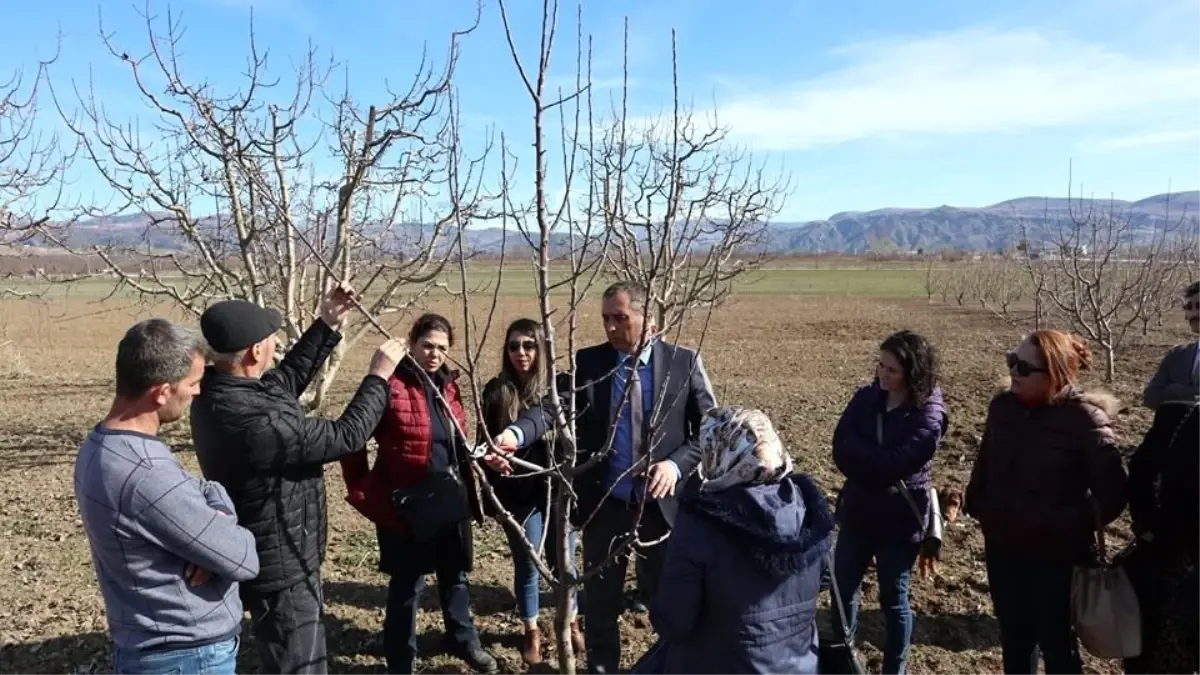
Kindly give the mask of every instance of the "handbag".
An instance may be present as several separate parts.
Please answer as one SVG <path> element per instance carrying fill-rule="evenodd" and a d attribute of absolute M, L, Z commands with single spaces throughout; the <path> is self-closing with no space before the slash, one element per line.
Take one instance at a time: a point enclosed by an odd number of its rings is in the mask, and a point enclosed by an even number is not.
<path fill-rule="evenodd" d="M 1093 501 L 1095 513 L 1095 537 L 1098 556 L 1089 564 L 1075 566 L 1072 571 L 1071 592 L 1072 623 L 1083 647 L 1094 656 L 1107 659 L 1132 658 L 1139 656 L 1142 650 L 1142 629 L 1140 604 L 1135 588 L 1122 564 L 1109 561 L 1098 509 Z"/>
<path fill-rule="evenodd" d="M 818 647 L 818 673 L 832 673 L 850 675 L 862 675 L 865 671 L 854 648 L 845 611 L 834 571 L 832 549 L 825 554 L 826 568 L 828 575 L 834 614 L 836 618 L 835 625 L 839 630 L 840 635 L 835 635 L 834 641 L 820 641 Z"/>
<path fill-rule="evenodd" d="M 466 489 L 453 471 L 440 472 L 429 472 L 424 480 L 412 486 L 394 489 L 391 494 L 392 503 L 402 517 L 414 540 L 421 542 L 428 541 L 448 526 L 460 523 L 470 517 Z"/>
<path fill-rule="evenodd" d="M 911 492 L 906 483 L 902 480 L 897 483 L 896 489 L 905 500 L 918 522 L 924 528 L 920 551 L 922 557 L 940 560 L 940 555 L 944 530 L 944 519 L 937 490 L 933 487 L 929 487 L 930 511 L 929 523 L 925 523 L 925 518 L 912 496 Z M 882 447 L 883 441 L 883 414 L 876 414 L 876 435 L 877 441 Z"/>
<path fill-rule="evenodd" d="M 457 525 L 470 518 L 471 514 L 466 487 L 459 476 L 454 463 L 457 457 L 456 436 L 452 432 L 449 438 L 451 463 L 444 471 L 430 471 L 421 482 L 407 487 L 394 489 L 390 495 L 391 503 L 405 522 L 412 538 L 418 542 L 428 542 L 448 526 Z M 447 414 L 452 418 L 453 413 L 447 410 Z"/>

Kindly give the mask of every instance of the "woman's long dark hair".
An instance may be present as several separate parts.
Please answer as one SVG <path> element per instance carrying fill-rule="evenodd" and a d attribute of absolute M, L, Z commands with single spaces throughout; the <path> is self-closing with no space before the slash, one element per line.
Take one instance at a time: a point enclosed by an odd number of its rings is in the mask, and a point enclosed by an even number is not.
<path fill-rule="evenodd" d="M 901 365 L 913 402 L 919 406 L 924 404 L 938 384 L 938 354 L 936 348 L 923 336 L 911 331 L 903 330 L 891 335 L 882 342 L 879 349 L 890 353 Z"/>
<path fill-rule="evenodd" d="M 540 323 L 530 318 L 521 318 L 512 322 L 505 331 L 505 339 L 501 347 L 501 370 L 495 398 L 485 401 L 488 429 L 501 429 L 512 422 L 527 408 L 538 404 L 545 393 L 545 372 L 542 357 L 545 350 L 544 332 Z M 515 337 L 529 337 L 538 345 L 533 358 L 533 366 L 529 373 L 519 373 L 511 362 L 507 347 L 509 340 Z"/>

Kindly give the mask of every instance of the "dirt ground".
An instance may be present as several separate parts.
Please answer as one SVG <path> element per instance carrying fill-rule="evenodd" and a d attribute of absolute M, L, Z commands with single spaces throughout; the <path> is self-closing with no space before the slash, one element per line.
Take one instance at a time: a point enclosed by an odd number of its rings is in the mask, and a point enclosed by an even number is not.
<path fill-rule="evenodd" d="M 72 471 L 76 447 L 109 406 L 112 361 L 116 344 L 127 325 L 153 314 L 148 308 L 69 300 L 58 307 L 12 300 L 0 303 L 0 525 L 4 541 L 0 563 L 0 672 L 105 672 L 111 667 L 103 608 L 73 498 Z M 1019 330 L 977 312 L 907 301 L 812 297 L 733 300 L 715 318 L 703 350 L 719 400 L 762 408 L 771 416 L 802 470 L 811 473 L 833 498 L 841 483 L 827 446 L 835 423 L 854 388 L 868 380 L 879 340 L 904 326 L 927 333 L 941 346 L 944 366 L 943 384 L 952 418 L 950 435 L 935 459 L 937 487 L 965 486 L 989 398 L 1003 370 L 1003 351 L 1018 340 Z M 914 580 L 912 592 L 916 623 L 910 669 L 913 673 L 979 673 L 1000 671 L 997 625 L 991 615 L 978 528 L 967 518 L 948 528 L 943 562 L 935 579 Z M 381 632 L 386 586 L 377 570 L 373 529 L 345 504 L 337 465 L 328 468 L 331 520 L 328 558 L 325 569 L 331 672 L 383 672 Z M 473 577 L 473 605 L 484 644 L 496 654 L 505 673 L 524 670 L 518 654 L 520 627 L 513 615 L 510 559 L 497 523 L 477 529 L 478 562 Z M 1127 406 L 1116 422 L 1124 443 L 1137 443 L 1150 418 L 1137 404 L 1141 386 L 1168 345 L 1187 338 L 1182 320 L 1129 352 L 1113 390 Z M 883 635 L 873 580 L 867 577 L 860 633 L 868 669 L 878 673 Z M 330 406 L 336 411 L 365 369 L 374 337 L 352 351 Z M 641 616 L 624 616 L 625 658 L 630 664 L 654 638 Z M 419 621 L 422 650 L 434 650 L 442 634 L 435 593 L 428 593 Z M 419 664 L 426 672 L 468 672 L 462 661 L 428 652 Z M 179 445 L 184 465 L 196 471 L 185 420 L 166 432 Z M 496 314 L 501 322 L 536 310 L 531 300 L 504 300 Z M 253 641 L 247 630 L 239 666 L 241 673 L 258 670 Z M 584 318 L 585 343 L 600 338 L 598 311 Z M 1089 672 L 1119 672 L 1119 664 L 1088 658 Z M 1114 546 L 1128 535 L 1122 520 L 1108 532 Z M 498 346 L 485 351 L 487 373 L 495 372 Z M 543 634 L 550 638 L 551 611 L 543 609 Z M 461 311 L 445 306 L 451 317 L 461 317 Z M 553 647 L 543 650 L 553 664 Z"/>

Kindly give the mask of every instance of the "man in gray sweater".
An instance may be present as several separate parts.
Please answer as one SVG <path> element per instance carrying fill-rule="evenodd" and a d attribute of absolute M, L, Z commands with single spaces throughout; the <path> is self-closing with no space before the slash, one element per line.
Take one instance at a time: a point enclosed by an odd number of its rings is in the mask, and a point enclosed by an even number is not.
<path fill-rule="evenodd" d="M 116 392 L 109 414 L 95 427 L 78 451 L 74 476 L 75 494 L 106 609 L 116 673 L 235 673 L 243 610 L 237 583 L 256 578 L 260 567 L 252 533 L 239 526 L 229 495 L 218 483 L 202 481 L 188 474 L 158 435 L 161 425 L 181 419 L 199 388 L 209 348 L 198 332 L 162 319 L 149 319 L 130 327 L 118 346 L 116 362 Z"/>

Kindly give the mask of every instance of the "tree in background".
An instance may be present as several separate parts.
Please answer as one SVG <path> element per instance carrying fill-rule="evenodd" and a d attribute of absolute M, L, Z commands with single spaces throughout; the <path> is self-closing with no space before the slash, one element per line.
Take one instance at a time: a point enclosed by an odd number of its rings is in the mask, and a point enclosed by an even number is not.
<path fill-rule="evenodd" d="M 100 260 L 92 275 L 113 278 L 113 292 L 131 292 L 148 301 L 168 302 L 197 317 L 215 299 L 239 298 L 280 308 L 288 340 L 297 339 L 316 314 L 320 298 L 336 278 L 354 283 L 372 314 L 399 321 L 411 304 L 438 286 L 453 249 L 452 225 L 482 217 L 486 199 L 479 187 L 489 147 L 466 160 L 448 105 L 461 41 L 478 23 L 451 35 L 444 64 L 437 68 L 423 61 L 401 91 L 388 87 L 386 100 L 368 104 L 333 84 L 342 68 L 319 60 L 312 46 L 285 78 L 271 75 L 267 54 L 259 49 L 251 20 L 246 73 L 235 86 L 188 77 L 181 59 L 183 26 L 168 10 L 164 25 L 145 10 L 146 50 L 118 44 L 100 28 L 110 56 L 124 65 L 138 92 L 141 109 L 133 120 L 110 115 L 93 90 L 75 87 L 75 107 L 54 96 L 63 120 L 82 148 L 81 156 L 112 190 L 111 202 L 83 209 L 101 228 L 119 218 L 142 224 L 134 235 L 87 248 L 77 246 L 72 230 L 88 223 L 45 223 L 36 230 L 41 241 L 79 256 Z M 373 327 L 359 317 L 346 326 L 347 339 L 340 343 L 311 388 L 310 406 L 319 406 L 335 378 L 344 353 Z"/>

